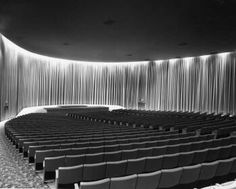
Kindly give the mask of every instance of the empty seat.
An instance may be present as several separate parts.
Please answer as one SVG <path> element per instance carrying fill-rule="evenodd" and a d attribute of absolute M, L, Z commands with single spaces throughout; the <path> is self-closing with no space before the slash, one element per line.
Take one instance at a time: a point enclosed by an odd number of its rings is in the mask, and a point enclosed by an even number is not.
<path fill-rule="evenodd" d="M 179 152 L 187 152 L 191 151 L 191 144 L 193 143 L 188 143 L 184 144 L 181 144 L 179 147 Z"/>
<path fill-rule="evenodd" d="M 106 177 L 106 163 L 104 162 L 100 163 L 92 164 L 84 164 L 83 171 L 83 181 L 93 181 L 103 179 Z"/>
<path fill-rule="evenodd" d="M 108 152 L 104 153 L 104 160 L 105 162 L 116 161 L 120 161 L 121 160 L 122 152 L 123 151 L 119 151 L 115 152 Z"/>
<path fill-rule="evenodd" d="M 190 151 L 191 152 L 187 152 L 181 153 L 179 154 L 178 165 L 178 167 L 188 166 L 192 164 L 194 156 L 194 153 Z"/>
<path fill-rule="evenodd" d="M 85 159 L 85 164 L 99 163 L 103 161 L 104 159 L 104 153 L 98 153 L 94 154 L 86 154 Z"/>
<path fill-rule="evenodd" d="M 222 146 L 220 149 L 218 159 L 226 159 L 230 157 L 231 149 L 232 146 L 230 145 L 226 146 Z"/>
<path fill-rule="evenodd" d="M 132 144 L 128 143 L 129 144 L 120 144 L 120 149 L 123 150 L 131 150 L 133 148 Z"/>
<path fill-rule="evenodd" d="M 109 189 L 110 185 L 110 179 L 108 178 L 100 180 L 97 181 L 83 182 L 80 183 L 80 189 Z"/>
<path fill-rule="evenodd" d="M 136 185 L 137 175 L 135 174 L 136 175 L 132 175 L 123 177 L 111 178 L 110 183 L 110 189 L 135 189 Z"/>
<path fill-rule="evenodd" d="M 74 188 L 74 183 L 78 183 L 78 182 L 82 181 L 83 177 L 82 179 L 83 169 L 83 165 L 78 165 L 80 166 L 66 167 L 59 167 L 58 171 L 57 169 L 56 172 L 56 187 L 57 189 L 66 188 Z"/>
<path fill-rule="evenodd" d="M 199 164 L 204 162 L 206 158 L 208 150 L 209 149 L 206 149 L 202 150 L 193 152 L 194 154 L 194 155 L 193 159 L 192 164 Z"/>
<path fill-rule="evenodd" d="M 173 168 L 175 169 L 162 170 L 161 175 L 161 176 L 158 188 L 168 188 L 173 187 L 179 184 L 181 175 L 182 173 L 182 168 Z"/>
<path fill-rule="evenodd" d="M 110 178 L 114 177 L 118 177 L 123 176 L 126 174 L 127 162 L 127 160 L 123 160 L 121 161 L 111 162 L 107 162 L 106 171 L 106 177 Z"/>
<path fill-rule="evenodd" d="M 216 171 L 215 176 L 218 177 L 224 176 L 230 173 L 231 168 L 233 163 L 233 158 L 229 159 L 221 160 L 218 161 L 218 165 Z"/>
<path fill-rule="evenodd" d="M 55 170 L 59 167 L 64 167 L 65 165 L 65 156 L 60 156 L 58 157 L 53 157 L 45 158 L 44 163 L 44 180 L 55 179 Z"/>
<path fill-rule="evenodd" d="M 152 152 L 153 148 L 151 147 L 147 148 L 140 148 L 138 149 L 138 153 L 137 157 L 139 158 L 144 157 L 148 157 L 152 156 Z"/>
<path fill-rule="evenodd" d="M 201 164 L 196 165 L 183 167 L 182 174 L 180 179 L 180 183 L 178 184 L 183 185 L 193 183 L 198 180 L 199 175 L 201 167 Z"/>
<path fill-rule="evenodd" d="M 79 148 L 72 148 L 71 151 L 66 155 L 82 155 L 87 153 L 88 152 L 88 148 L 86 147 L 81 147 Z"/>
<path fill-rule="evenodd" d="M 100 153 L 104 152 L 104 147 L 102 146 L 96 146 L 92 147 L 89 147 L 88 152 L 89 154 Z"/>
<path fill-rule="evenodd" d="M 159 184 L 159 182 L 161 175 L 161 171 L 157 171 L 155 172 L 139 174 L 138 175 L 136 186 L 136 189 L 156 189 Z"/>
<path fill-rule="evenodd" d="M 126 172 L 127 175 L 136 174 L 142 173 L 143 172 L 145 167 L 145 163 L 146 159 L 144 158 L 141 158 L 137 159 L 132 159 L 128 160 Z"/>
<path fill-rule="evenodd" d="M 204 163 L 202 164 L 199 176 L 199 179 L 197 180 L 208 180 L 214 177 L 215 175 L 218 164 L 218 162 L 211 162 L 209 163 Z"/>
<path fill-rule="evenodd" d="M 112 152 L 117 151 L 121 148 L 118 147 L 120 146 L 116 144 L 114 145 L 110 145 L 104 146 L 104 152 Z"/>
<path fill-rule="evenodd" d="M 146 160 L 145 168 L 145 172 L 152 172 L 156 171 L 161 170 L 162 166 L 163 158 L 163 156 L 156 156 L 154 157 L 147 157 Z"/>
<path fill-rule="evenodd" d="M 212 148 L 208 149 L 208 152 L 206 157 L 205 162 L 209 162 L 216 161 L 218 158 L 220 150 L 220 147 L 216 147 L 218 148 Z"/>
<path fill-rule="evenodd" d="M 152 151 L 152 156 L 157 156 L 164 155 L 166 152 L 166 146 L 163 146 L 159 147 L 154 147 Z"/>
<path fill-rule="evenodd" d="M 122 151 L 122 160 L 130 159 L 134 159 L 137 158 L 137 151 L 138 153 L 137 149 L 134 149 L 130 150 L 126 150 Z"/>
<path fill-rule="evenodd" d="M 170 155 L 166 155 L 163 157 L 162 168 L 163 169 L 171 169 L 177 167 L 178 164 L 179 154 L 168 154 Z"/>
<path fill-rule="evenodd" d="M 67 157 L 66 155 L 65 161 L 65 165 L 67 166 L 71 166 L 80 165 L 85 163 L 85 155 L 68 155 Z"/>
<path fill-rule="evenodd" d="M 166 154 L 174 154 L 179 152 L 179 144 L 177 144 L 175 145 L 167 146 L 166 150 Z"/>

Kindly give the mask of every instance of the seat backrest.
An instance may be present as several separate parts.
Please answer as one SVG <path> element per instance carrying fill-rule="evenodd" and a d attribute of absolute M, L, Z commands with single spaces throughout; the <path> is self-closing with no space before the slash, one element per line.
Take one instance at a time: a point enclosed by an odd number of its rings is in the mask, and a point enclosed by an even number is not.
<path fill-rule="evenodd" d="M 137 154 L 138 150 L 137 149 L 134 149 L 130 150 L 122 150 L 122 160 L 133 159 L 137 158 Z"/>
<path fill-rule="evenodd" d="M 123 161 L 107 162 L 106 169 L 106 177 L 109 178 L 115 177 L 119 176 L 118 177 L 126 175 L 127 164 L 127 160 L 121 160 Z"/>
<path fill-rule="evenodd" d="M 191 165 L 194 157 L 194 153 L 190 151 L 191 152 L 183 152 L 179 154 L 178 165 L 178 167 L 188 166 Z"/>
<path fill-rule="evenodd" d="M 88 152 L 89 154 L 100 153 L 104 152 L 104 146 L 93 146 L 95 147 L 90 147 L 88 148 Z"/>
<path fill-rule="evenodd" d="M 116 161 L 120 161 L 121 160 L 122 152 L 123 151 L 118 151 L 114 152 L 108 152 L 104 153 L 104 160 L 105 162 Z"/>
<path fill-rule="evenodd" d="M 178 144 L 173 145 L 167 146 L 166 153 L 167 154 L 174 154 L 179 152 L 179 146 L 181 145 Z"/>
<path fill-rule="evenodd" d="M 138 149 L 138 153 L 137 157 L 141 158 L 142 157 L 148 157 L 152 156 L 152 152 L 153 148 L 151 147 L 147 148 L 140 148 Z"/>
<path fill-rule="evenodd" d="M 159 186 L 157 187 L 162 188 L 168 188 L 173 187 L 179 184 L 181 175 L 182 173 L 182 169 L 184 168 L 173 168 L 175 169 L 170 169 L 162 170 L 161 176 L 159 184 Z"/>
<path fill-rule="evenodd" d="M 156 156 L 154 157 L 147 157 L 146 160 L 145 168 L 145 172 L 152 172 L 156 171 L 161 170 L 162 166 L 163 158 L 163 156 Z"/>
<path fill-rule="evenodd" d="M 85 163 L 85 155 L 67 155 L 65 159 L 65 165 L 68 166 L 73 166 L 80 165 Z"/>
<path fill-rule="evenodd" d="M 161 171 L 157 171 L 155 172 L 139 174 L 138 175 L 136 186 L 136 189 L 156 189 L 158 187 L 161 175 Z"/>
<path fill-rule="evenodd" d="M 179 153 L 175 153 L 177 154 L 172 154 L 166 155 L 163 157 L 162 168 L 163 169 L 171 169 L 177 167 L 178 163 L 179 155 Z"/>
<path fill-rule="evenodd" d="M 110 185 L 110 189 L 135 189 L 136 185 L 137 175 L 135 174 L 136 175 L 132 175 L 123 177 L 111 178 Z"/>
<path fill-rule="evenodd" d="M 109 189 L 110 185 L 110 179 L 108 178 L 100 180 L 96 181 L 86 182 L 81 182 L 80 185 L 80 189 Z"/>
<path fill-rule="evenodd" d="M 104 158 L 104 153 L 98 153 L 94 154 L 86 154 L 85 159 L 85 164 L 90 164 L 103 162 Z"/>
<path fill-rule="evenodd" d="M 204 162 L 206 158 L 208 150 L 209 149 L 205 149 L 203 150 L 193 151 L 194 155 L 193 159 L 192 164 L 199 164 Z"/>
<path fill-rule="evenodd" d="M 108 145 L 104 146 L 104 152 L 112 152 L 120 150 L 119 145 L 117 144 L 113 145 Z"/>
<path fill-rule="evenodd" d="M 212 148 L 208 149 L 208 152 L 206 157 L 205 162 L 209 162 L 216 161 L 218 159 L 220 150 L 221 147 L 215 147 L 217 148 Z"/>
<path fill-rule="evenodd" d="M 83 169 L 83 165 L 78 165 L 80 166 L 66 167 L 59 167 L 56 171 L 56 184 L 57 188 L 66 187 L 70 187 L 74 185 L 74 183 L 78 183 L 82 181 L 83 177 L 82 179 Z"/>
<path fill-rule="evenodd" d="M 103 179 L 106 177 L 106 163 L 104 162 L 100 163 L 92 164 L 84 164 L 83 171 L 83 181 L 93 181 Z"/>
<path fill-rule="evenodd" d="M 222 146 L 220 149 L 218 159 L 226 159 L 230 157 L 230 156 L 232 145 L 228 145 L 226 146 Z"/>
<path fill-rule="evenodd" d="M 136 174 L 142 173 L 144 170 L 145 166 L 146 158 L 141 158 L 137 159 L 132 159 L 128 160 L 126 172 L 127 175 Z"/>
<path fill-rule="evenodd" d="M 192 183 L 198 180 L 199 175 L 201 167 L 201 164 L 197 164 L 199 165 L 187 166 L 183 167 L 182 174 L 180 179 L 180 183 L 178 184 L 187 184 Z"/>
<path fill-rule="evenodd" d="M 231 159 L 219 160 L 218 163 L 217 169 L 215 175 L 216 177 L 221 176 L 223 176 L 229 174 L 230 171 L 233 163 L 233 158 L 229 158 Z"/>
<path fill-rule="evenodd" d="M 199 179 L 197 180 L 208 180 L 214 177 L 217 169 L 218 163 L 216 160 L 215 162 L 205 163 L 204 162 L 201 166 L 200 174 L 199 175 Z"/>
<path fill-rule="evenodd" d="M 161 146 L 157 147 L 154 147 L 152 151 L 152 156 L 158 156 L 166 154 L 166 152 L 167 146 Z"/>

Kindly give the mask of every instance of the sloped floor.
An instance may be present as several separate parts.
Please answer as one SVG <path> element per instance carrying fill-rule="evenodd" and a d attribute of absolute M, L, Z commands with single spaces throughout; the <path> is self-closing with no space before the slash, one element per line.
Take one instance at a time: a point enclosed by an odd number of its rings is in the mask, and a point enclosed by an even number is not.
<path fill-rule="evenodd" d="M 5 136 L 4 131 L 4 126 L 3 122 L 0 122 L 0 188 L 50 188 L 48 185 L 44 184 L 42 179 L 38 174 L 37 175 L 33 169 L 33 167 L 28 164 L 27 159 L 23 159 L 23 157 L 11 143 Z"/>

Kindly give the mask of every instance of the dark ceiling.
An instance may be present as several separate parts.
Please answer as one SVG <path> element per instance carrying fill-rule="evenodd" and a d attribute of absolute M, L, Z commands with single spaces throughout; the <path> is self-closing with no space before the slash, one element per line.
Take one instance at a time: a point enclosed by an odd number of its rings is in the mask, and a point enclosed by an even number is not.
<path fill-rule="evenodd" d="M 234 51 L 236 48 L 236 0 L 68 0 L 64 1 L 44 0 L 0 0 L 0 32 L 12 41 L 25 49 L 41 54 L 56 57 L 71 59 L 97 61 L 126 61 L 149 60 L 164 59 L 178 57 L 195 56 L 207 54 L 214 52 Z"/>

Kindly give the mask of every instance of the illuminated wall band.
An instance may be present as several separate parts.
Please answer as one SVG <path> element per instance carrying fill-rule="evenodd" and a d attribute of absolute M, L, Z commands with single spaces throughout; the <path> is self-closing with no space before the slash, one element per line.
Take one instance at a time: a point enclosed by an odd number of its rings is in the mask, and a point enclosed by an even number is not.
<path fill-rule="evenodd" d="M 138 101 L 142 98 L 146 103 L 145 108 L 149 110 L 193 111 L 236 114 L 236 80 L 235 76 L 236 72 L 236 53 L 223 53 L 215 55 L 147 62 L 133 62 L 111 63 L 91 62 L 75 61 L 52 58 L 35 54 L 27 51 L 17 46 L 8 40 L 4 36 L 0 36 L 0 73 L 1 85 L 0 89 L 1 119 L 17 114 L 24 107 L 43 105 L 62 104 L 99 104 L 120 105 L 129 108 L 138 108 Z M 8 102 L 9 110 L 4 110 L 4 103 Z"/>

